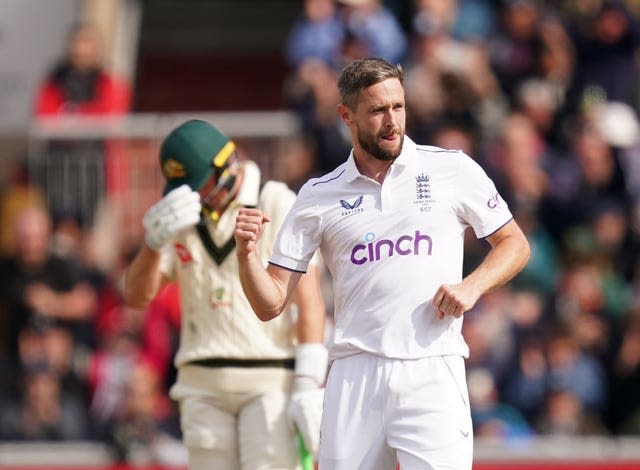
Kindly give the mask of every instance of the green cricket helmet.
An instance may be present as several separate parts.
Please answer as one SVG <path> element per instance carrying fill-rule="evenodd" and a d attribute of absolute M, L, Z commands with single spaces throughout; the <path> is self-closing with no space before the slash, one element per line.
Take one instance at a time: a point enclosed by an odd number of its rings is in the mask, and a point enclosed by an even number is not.
<path fill-rule="evenodd" d="M 220 194 L 228 195 L 235 184 L 237 177 L 236 169 L 238 164 L 234 142 L 212 125 L 202 120 L 189 120 L 172 130 L 163 141 L 160 151 L 160 163 L 166 182 L 164 194 L 184 184 L 188 185 L 193 190 L 201 193 L 204 214 L 210 216 L 216 221 L 219 216 Z M 202 194 L 206 186 L 206 194 Z"/>

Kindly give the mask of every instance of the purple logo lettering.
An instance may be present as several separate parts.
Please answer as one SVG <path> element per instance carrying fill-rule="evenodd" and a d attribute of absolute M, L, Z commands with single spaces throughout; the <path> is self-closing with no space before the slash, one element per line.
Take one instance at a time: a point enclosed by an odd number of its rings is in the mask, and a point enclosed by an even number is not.
<path fill-rule="evenodd" d="M 497 207 L 500 203 L 500 197 L 498 193 L 495 193 L 487 202 L 487 206 L 491 209 L 493 209 Z"/>
<path fill-rule="evenodd" d="M 352 264 L 361 265 L 369 262 L 373 262 L 393 256 L 397 254 L 401 256 L 426 254 L 429 257 L 432 253 L 432 239 L 427 235 L 421 234 L 419 230 L 415 230 L 414 235 L 402 235 L 395 240 L 383 239 L 375 241 L 375 236 L 371 233 L 367 233 L 365 237 L 366 244 L 358 244 L 353 247 L 350 258 Z"/>

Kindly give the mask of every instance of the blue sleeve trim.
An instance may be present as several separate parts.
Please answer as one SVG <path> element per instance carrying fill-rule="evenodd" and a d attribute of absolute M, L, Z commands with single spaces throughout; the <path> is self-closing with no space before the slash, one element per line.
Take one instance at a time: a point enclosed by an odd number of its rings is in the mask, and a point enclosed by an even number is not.
<path fill-rule="evenodd" d="M 503 224 L 492 232 L 482 237 L 479 238 L 484 239 L 494 234 L 498 231 L 505 226 L 515 218 L 512 217 Z"/>
<path fill-rule="evenodd" d="M 278 264 L 271 261 L 267 262 L 270 264 L 281 268 L 292 272 L 302 273 L 302 274 L 306 273 L 306 270 L 298 270 L 294 269 Z"/>

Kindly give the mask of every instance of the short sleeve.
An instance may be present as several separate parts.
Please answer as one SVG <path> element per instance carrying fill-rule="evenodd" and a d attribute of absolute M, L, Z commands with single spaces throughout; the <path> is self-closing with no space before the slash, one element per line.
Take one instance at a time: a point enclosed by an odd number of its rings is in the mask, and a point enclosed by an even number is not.
<path fill-rule="evenodd" d="M 489 236 L 508 222 L 513 218 L 507 204 L 498 192 L 493 182 L 477 162 L 464 153 L 459 153 L 460 159 L 455 191 L 457 200 L 456 211 L 459 218 L 472 227 L 477 237 L 482 238 Z"/>
<path fill-rule="evenodd" d="M 279 231 L 272 255 L 269 261 L 271 263 L 293 271 L 306 272 L 307 268 L 320 244 L 322 223 L 316 203 L 308 186 L 303 186 L 300 191 L 291 209 L 288 213 Z"/>

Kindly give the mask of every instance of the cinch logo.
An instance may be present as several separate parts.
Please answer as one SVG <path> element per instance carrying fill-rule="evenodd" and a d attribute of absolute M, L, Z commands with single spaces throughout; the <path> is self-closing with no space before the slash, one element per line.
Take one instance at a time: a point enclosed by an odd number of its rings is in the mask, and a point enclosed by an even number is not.
<path fill-rule="evenodd" d="M 375 234 L 370 232 L 365 235 L 366 244 L 357 244 L 352 250 L 350 259 L 353 264 L 360 265 L 365 263 L 378 261 L 383 258 L 387 258 L 397 254 L 403 256 L 421 254 L 421 248 L 426 255 L 430 256 L 432 252 L 432 240 L 430 236 L 421 234 L 419 230 L 416 230 L 413 236 L 409 235 L 401 235 L 397 240 L 381 239 L 375 242 Z"/>
<path fill-rule="evenodd" d="M 498 193 L 495 193 L 487 202 L 487 206 L 491 209 L 493 209 L 497 207 L 500 203 L 500 197 Z"/>

